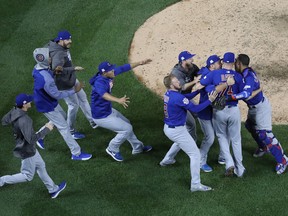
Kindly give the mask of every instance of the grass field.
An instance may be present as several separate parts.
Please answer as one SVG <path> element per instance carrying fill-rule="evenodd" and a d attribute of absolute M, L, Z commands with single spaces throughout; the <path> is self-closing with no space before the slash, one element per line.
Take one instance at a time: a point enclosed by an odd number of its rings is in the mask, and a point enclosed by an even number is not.
<path fill-rule="evenodd" d="M 121 151 L 125 161 L 121 163 L 114 162 L 106 153 L 105 149 L 110 139 L 115 135 L 111 132 L 103 129 L 92 130 L 81 111 L 78 116 L 78 129 L 86 134 L 87 138 L 79 141 L 82 148 L 93 155 L 92 160 L 81 162 L 70 161 L 70 152 L 59 133 L 55 130 L 45 138 L 46 150 L 39 150 L 46 163 L 49 174 L 56 183 L 67 179 L 67 187 L 56 200 L 51 200 L 45 187 L 36 175 L 32 182 L 15 185 L 8 185 L 0 189 L 0 216 L 21 215 L 25 216 L 44 215 L 162 215 L 287 215 L 288 207 L 287 173 L 280 176 L 276 175 L 274 169 L 275 162 L 269 154 L 256 160 L 251 155 L 256 146 L 249 134 L 242 128 L 244 164 L 247 170 L 246 178 L 223 178 L 224 168 L 216 162 L 219 149 L 216 143 L 212 148 L 208 162 L 215 170 L 211 173 L 202 173 L 201 178 L 203 183 L 214 187 L 215 191 L 204 193 L 189 193 L 190 178 L 188 157 L 182 152 L 178 154 L 176 164 L 170 167 L 161 168 L 158 164 L 171 144 L 162 131 L 163 125 L 162 100 L 137 81 L 133 73 L 126 73 L 116 78 L 113 93 L 117 97 L 126 94 L 132 99 L 127 111 L 115 104 L 116 108 L 131 120 L 136 134 L 141 141 L 154 147 L 152 153 L 135 156 L 131 156 L 131 146 L 127 143 L 123 144 Z M 23 1 L 17 0 L 1 1 L 0 16 L 0 55 L 1 99 L 0 114 L 1 118 L 14 105 L 14 96 L 21 92 L 32 93 L 33 81 L 31 74 L 34 63 L 32 55 L 34 48 L 42 46 L 55 36 L 60 29 L 68 29 L 72 34 L 73 43 L 71 51 L 74 64 L 82 66 L 87 70 L 78 76 L 80 80 L 88 81 L 97 70 L 97 66 L 101 61 L 108 60 L 121 65 L 128 61 L 128 49 L 134 33 L 145 20 L 167 6 L 178 1 L 172 0 L 137 0 L 57 1 L 29 0 Z M 19 172 L 21 162 L 12 156 L 14 144 L 11 128 L 0 126 L 0 176 Z M 274 132 L 286 150 L 287 148 L 287 125 L 274 126 Z M 30 115 L 34 120 L 35 129 L 39 128 L 48 120 L 33 107 L 30 111 Z M 85 91 L 89 97 L 91 87 L 87 85 Z M 202 135 L 198 126 L 199 141 Z"/>

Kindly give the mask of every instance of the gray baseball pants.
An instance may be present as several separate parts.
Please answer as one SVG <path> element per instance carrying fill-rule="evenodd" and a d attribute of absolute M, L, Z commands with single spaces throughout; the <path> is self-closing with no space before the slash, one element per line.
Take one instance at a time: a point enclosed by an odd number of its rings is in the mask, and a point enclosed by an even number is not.
<path fill-rule="evenodd" d="M 266 130 L 271 131 L 272 129 L 272 112 L 270 103 L 268 99 L 264 96 L 264 101 L 259 103 L 256 105 L 255 105 L 253 109 L 249 108 L 248 112 L 247 119 L 251 120 L 255 125 L 255 129 L 258 130 Z"/>
<path fill-rule="evenodd" d="M 187 125 L 185 125 L 188 132 L 195 142 L 197 141 L 196 127 L 196 123 L 194 118 L 191 112 L 189 111 L 187 111 L 186 124 Z M 176 144 L 172 144 L 171 148 L 170 149 L 167 153 L 167 160 L 169 157 L 169 161 L 173 160 L 176 157 L 177 153 L 182 149 Z M 163 160 L 164 161 L 166 161 L 165 157 Z"/>
<path fill-rule="evenodd" d="M 71 154 L 76 155 L 78 156 L 81 152 L 81 149 L 77 142 L 74 140 L 70 132 L 70 130 L 66 120 L 66 114 L 60 105 L 59 104 L 55 107 L 54 111 L 49 112 L 44 114 L 57 128 L 60 133 L 68 146 L 71 152 Z"/>
<path fill-rule="evenodd" d="M 187 111 L 186 124 L 187 129 L 189 133 L 193 138 L 195 142 L 197 142 L 196 123 L 195 119 L 193 115 L 190 111 Z"/>
<path fill-rule="evenodd" d="M 241 120 L 240 111 L 238 106 L 226 106 L 223 110 L 219 110 L 213 109 L 213 124 L 217 138 L 224 155 L 226 169 L 234 166 L 236 175 L 241 176 L 245 170 L 245 169 L 242 163 L 243 157 L 242 157 L 241 134 Z M 231 142 L 232 148 L 234 156 L 234 161 L 230 151 L 230 140 Z"/>
<path fill-rule="evenodd" d="M 206 120 L 198 118 L 198 120 L 202 130 L 204 136 L 203 137 L 200 148 L 201 160 L 200 166 L 201 164 L 201 166 L 206 164 L 207 162 L 208 153 L 210 149 L 214 142 L 215 138 L 213 125 L 212 120 Z M 220 147 L 219 158 L 224 158 L 223 151 L 222 153 L 221 149 Z"/>
<path fill-rule="evenodd" d="M 82 88 L 80 91 L 65 98 L 64 99 L 68 107 L 67 114 L 67 122 L 69 126 L 71 131 L 74 131 L 75 129 L 77 113 L 79 108 L 80 107 L 87 120 L 88 120 L 90 124 L 94 121 L 93 120 L 91 112 L 91 108 L 86 94 Z M 79 82 L 78 79 L 77 82 Z"/>
<path fill-rule="evenodd" d="M 173 153 L 173 146 L 177 146 L 181 149 L 187 154 L 190 159 L 190 164 L 191 182 L 191 186 L 200 184 L 200 152 L 195 142 L 187 130 L 186 126 L 179 126 L 174 128 L 170 128 L 165 123 L 164 128 L 164 132 L 167 137 L 172 141 L 174 142 L 170 149 L 167 153 L 163 160 L 163 161 L 170 160 L 171 150 L 171 148 Z"/>
<path fill-rule="evenodd" d="M 139 153 L 143 151 L 143 142 L 139 141 L 135 134 L 134 134 L 132 126 L 130 123 L 130 121 L 119 112 L 116 109 L 112 108 L 112 113 L 108 116 L 105 118 L 98 119 L 94 119 L 94 122 L 101 127 L 111 130 L 117 133 L 117 134 L 110 142 L 108 147 L 111 151 L 115 152 L 119 152 L 121 144 L 125 142 L 126 140 L 131 144 L 133 151 L 132 149 L 132 154 L 134 154 Z"/>
<path fill-rule="evenodd" d="M 33 179 L 35 172 L 36 171 L 38 175 L 46 187 L 49 193 L 52 193 L 57 191 L 59 187 L 53 181 L 48 174 L 45 165 L 45 163 L 42 158 L 38 151 L 39 150 L 36 150 L 36 154 L 33 156 L 22 160 L 21 171 L 20 173 L 12 175 L 6 175 L 1 177 L 0 180 L 0 186 L 2 186 L 5 184 L 13 184 L 25 182 L 30 181 Z"/>

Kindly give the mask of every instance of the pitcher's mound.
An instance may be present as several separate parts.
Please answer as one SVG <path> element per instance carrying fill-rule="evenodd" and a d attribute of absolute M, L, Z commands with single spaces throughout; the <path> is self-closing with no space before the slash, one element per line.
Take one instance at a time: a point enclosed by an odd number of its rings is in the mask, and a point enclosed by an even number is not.
<path fill-rule="evenodd" d="M 217 1 L 209 0 L 186 0 L 175 4 L 148 19 L 136 32 L 130 48 L 130 62 L 151 58 L 154 61 L 148 65 L 134 69 L 135 73 L 139 80 L 159 95 L 162 96 L 165 91 L 162 81 L 164 76 L 170 72 L 172 68 L 177 62 L 178 55 L 181 51 L 186 50 L 197 54 L 194 58 L 194 63 L 200 67 L 205 66 L 205 62 L 208 56 L 215 54 L 222 56 L 227 51 L 234 52 L 235 54 L 244 53 L 249 55 L 251 59 L 251 65 L 257 72 L 261 82 L 264 92 L 271 102 L 273 113 L 273 123 L 280 123 L 284 124 L 288 123 L 288 99 L 287 95 L 288 81 L 287 70 L 288 62 L 288 0 L 282 0 L 275 1 L 267 0 L 232 0 L 228 1 L 222 0 Z M 246 106 L 241 101 L 242 119 L 244 120 L 246 116 Z"/>

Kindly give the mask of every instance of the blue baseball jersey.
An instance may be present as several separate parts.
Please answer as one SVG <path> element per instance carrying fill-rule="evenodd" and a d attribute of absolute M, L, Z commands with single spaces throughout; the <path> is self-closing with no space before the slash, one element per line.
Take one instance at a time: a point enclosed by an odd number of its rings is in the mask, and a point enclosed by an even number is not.
<path fill-rule="evenodd" d="M 251 96 L 253 91 L 258 90 L 260 87 L 260 82 L 255 71 L 251 68 L 247 68 L 243 71 L 242 75 L 244 78 L 244 87 L 243 87 L 241 92 L 237 94 L 234 95 L 234 97 L 238 100 L 242 99 L 249 105 L 255 105 L 262 101 L 263 97 L 263 92 L 261 91 L 255 96 L 252 99 L 248 100 L 244 100 Z"/>
<path fill-rule="evenodd" d="M 103 97 L 104 94 L 107 93 L 111 94 L 111 92 L 113 85 L 113 79 L 102 76 L 99 72 L 97 74 L 90 79 L 90 84 L 92 85 L 91 100 L 91 104 L 90 102 L 91 107 L 92 117 L 95 119 L 99 119 L 104 118 L 108 116 L 112 113 L 112 105 L 111 101 L 105 100 Z M 128 71 L 132 69 L 130 64 L 126 64 L 115 68 L 114 71 L 115 76 L 120 75 L 120 74 Z"/>
<path fill-rule="evenodd" d="M 210 105 L 212 103 L 208 100 L 207 100 L 201 104 L 197 105 L 193 104 L 190 100 L 194 97 L 200 92 L 198 91 L 188 94 L 182 94 L 177 91 L 169 90 L 165 93 L 164 98 L 164 123 L 170 126 L 181 126 L 185 125 L 187 113 L 187 109 L 188 110 L 192 112 L 196 112 L 196 113 L 202 110 L 206 107 Z"/>
<path fill-rule="evenodd" d="M 211 120 L 212 118 L 213 111 L 212 106 L 208 106 L 205 108 L 197 114 L 198 118 L 205 120 Z M 207 100 L 208 98 L 208 94 L 206 89 L 204 88 L 200 90 L 200 96 L 199 103 L 201 103 Z M 206 75 L 211 72 L 207 67 L 202 67 L 198 73 L 199 76 L 200 74 L 202 79 Z M 209 92 L 213 90 L 208 91 Z"/>
<path fill-rule="evenodd" d="M 76 93 L 74 89 L 63 91 L 59 91 L 55 83 L 54 79 L 54 75 L 52 71 L 47 69 L 36 70 L 38 69 L 34 68 L 32 72 L 32 75 L 34 79 L 34 85 L 33 92 L 34 100 L 37 111 L 43 113 L 54 111 L 54 109 L 58 104 L 58 100 L 62 99 Z"/>
<path fill-rule="evenodd" d="M 226 88 L 221 92 L 217 95 L 220 97 L 224 95 L 224 96 L 236 94 L 240 92 L 244 85 L 244 81 L 241 75 L 235 71 L 233 70 L 228 70 L 223 68 L 223 69 L 216 70 L 211 73 L 209 73 L 200 80 L 200 84 L 206 86 L 212 85 L 216 86 L 224 82 L 226 82 L 228 77 L 232 75 L 233 76 L 235 80 L 235 84 Z M 238 102 L 237 100 L 235 101 L 228 101 L 227 100 L 226 105 L 235 106 L 239 103 Z"/>

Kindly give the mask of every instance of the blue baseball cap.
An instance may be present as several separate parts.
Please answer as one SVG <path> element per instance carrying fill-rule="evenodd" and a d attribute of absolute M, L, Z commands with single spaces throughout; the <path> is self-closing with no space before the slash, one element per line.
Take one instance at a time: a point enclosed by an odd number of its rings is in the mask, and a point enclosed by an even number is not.
<path fill-rule="evenodd" d="M 24 93 L 22 93 L 16 96 L 16 101 L 15 99 L 16 103 L 16 106 L 20 106 L 19 107 L 23 106 L 23 105 L 33 101 L 33 97 L 32 95 L 28 95 Z"/>
<path fill-rule="evenodd" d="M 104 72 L 108 72 L 114 69 L 115 69 L 116 65 L 113 65 L 109 62 L 107 61 L 103 61 L 105 62 L 100 63 L 98 67 L 98 70 L 100 74 L 103 74 Z"/>
<path fill-rule="evenodd" d="M 66 30 L 62 30 L 64 31 L 60 31 L 59 30 L 58 35 L 54 40 L 56 42 L 62 40 L 68 40 L 72 38 L 71 33 Z"/>
<path fill-rule="evenodd" d="M 220 58 L 216 55 L 212 55 L 210 56 L 209 56 L 206 62 L 207 67 L 211 67 L 209 66 L 213 64 L 216 62 L 220 61 Z"/>
<path fill-rule="evenodd" d="M 181 62 L 185 60 L 189 59 L 196 55 L 197 54 L 192 54 L 188 51 L 183 51 L 179 54 L 178 58 L 179 62 Z"/>
<path fill-rule="evenodd" d="M 226 52 L 223 57 L 223 62 L 228 63 L 234 63 L 235 61 L 235 57 L 234 53 L 230 52 Z"/>

